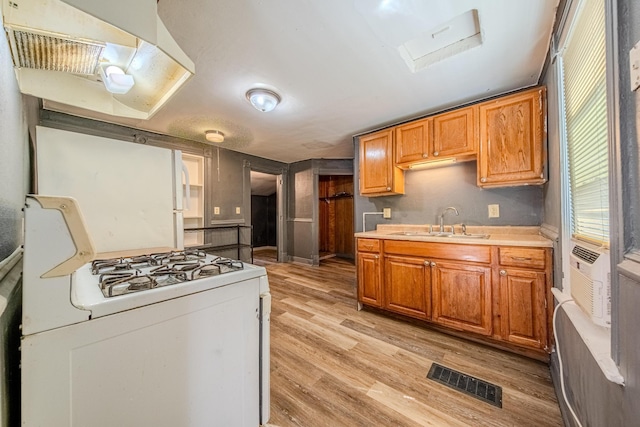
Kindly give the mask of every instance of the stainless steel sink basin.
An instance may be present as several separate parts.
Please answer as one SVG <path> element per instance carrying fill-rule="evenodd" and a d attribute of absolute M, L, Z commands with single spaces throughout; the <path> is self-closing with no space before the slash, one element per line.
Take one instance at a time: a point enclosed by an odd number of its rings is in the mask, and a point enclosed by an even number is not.
<path fill-rule="evenodd" d="M 412 236 L 431 236 L 432 234 L 428 232 L 422 232 L 406 231 L 403 231 L 399 232 L 394 232 L 389 234 L 393 235 Z"/>
<path fill-rule="evenodd" d="M 487 239 L 491 236 L 487 234 L 470 234 L 472 233 L 458 234 L 444 233 L 434 232 L 430 233 L 425 231 L 424 232 L 416 231 L 402 231 L 398 232 L 389 233 L 392 235 L 411 236 L 422 236 L 431 237 L 461 239 L 470 238 L 483 239 Z"/>
<path fill-rule="evenodd" d="M 488 234 L 441 234 L 443 235 L 439 235 L 439 237 L 460 238 L 472 238 L 483 239 L 487 239 L 491 236 Z"/>

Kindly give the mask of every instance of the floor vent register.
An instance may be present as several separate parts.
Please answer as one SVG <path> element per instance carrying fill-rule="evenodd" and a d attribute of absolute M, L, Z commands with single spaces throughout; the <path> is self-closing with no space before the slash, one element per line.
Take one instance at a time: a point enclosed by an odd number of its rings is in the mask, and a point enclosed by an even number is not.
<path fill-rule="evenodd" d="M 502 408 L 502 388 L 493 384 L 440 365 L 433 363 L 427 376 L 427 378 L 438 382 L 451 388 L 462 392 L 497 407 Z"/>

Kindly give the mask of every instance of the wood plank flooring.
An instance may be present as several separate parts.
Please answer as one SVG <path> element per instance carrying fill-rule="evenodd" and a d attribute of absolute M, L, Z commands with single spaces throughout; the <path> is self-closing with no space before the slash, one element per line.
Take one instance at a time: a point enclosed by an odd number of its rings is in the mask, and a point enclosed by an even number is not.
<path fill-rule="evenodd" d="M 562 422 L 548 367 L 542 363 L 434 331 L 425 327 L 366 310 L 356 311 L 355 269 L 353 263 L 336 257 L 321 262 L 320 267 L 291 264 L 266 264 L 272 295 L 271 331 L 271 411 L 270 426 L 332 426 L 561 426 Z M 427 379 L 426 375 L 433 361 L 503 387 L 503 408 L 498 408 Z"/>

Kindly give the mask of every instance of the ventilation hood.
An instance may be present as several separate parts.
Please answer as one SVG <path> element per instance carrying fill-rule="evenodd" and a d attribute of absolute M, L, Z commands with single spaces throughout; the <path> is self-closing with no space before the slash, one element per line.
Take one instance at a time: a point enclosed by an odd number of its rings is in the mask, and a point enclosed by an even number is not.
<path fill-rule="evenodd" d="M 3 21 L 11 49 L 15 72 L 21 92 L 54 102 L 116 116 L 148 120 L 194 73 L 195 65 L 175 42 L 158 16 L 156 0 L 1 0 Z M 128 82 L 134 85 L 125 93 L 112 93 L 102 81 L 107 77 L 106 68 L 114 65 L 123 71 Z"/>

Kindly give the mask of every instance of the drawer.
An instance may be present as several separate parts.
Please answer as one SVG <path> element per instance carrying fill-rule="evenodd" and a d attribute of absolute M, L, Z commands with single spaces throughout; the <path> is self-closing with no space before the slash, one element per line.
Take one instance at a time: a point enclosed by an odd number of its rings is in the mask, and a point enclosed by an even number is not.
<path fill-rule="evenodd" d="M 516 247 L 499 247 L 499 261 L 502 266 L 510 266 L 530 268 L 541 269 L 545 269 L 545 249 L 538 248 Z"/>
<path fill-rule="evenodd" d="M 380 252 L 380 241 L 376 239 L 357 239 L 357 250 L 360 252 Z"/>
<path fill-rule="evenodd" d="M 433 258 L 437 259 L 446 260 L 466 261 L 489 264 L 491 263 L 491 246 L 485 245 L 473 245 L 435 242 L 426 242 L 393 240 L 389 239 L 384 241 L 384 250 L 385 254 L 391 254 L 420 257 L 429 259 Z"/>

